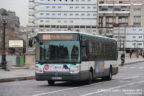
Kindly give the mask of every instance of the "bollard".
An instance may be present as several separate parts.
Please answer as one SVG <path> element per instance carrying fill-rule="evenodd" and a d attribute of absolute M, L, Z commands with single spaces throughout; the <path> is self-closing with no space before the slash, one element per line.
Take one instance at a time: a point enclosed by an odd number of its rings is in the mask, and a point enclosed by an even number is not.
<path fill-rule="evenodd" d="M 7 61 L 7 64 L 6 71 L 10 71 L 11 67 L 10 61 Z"/>

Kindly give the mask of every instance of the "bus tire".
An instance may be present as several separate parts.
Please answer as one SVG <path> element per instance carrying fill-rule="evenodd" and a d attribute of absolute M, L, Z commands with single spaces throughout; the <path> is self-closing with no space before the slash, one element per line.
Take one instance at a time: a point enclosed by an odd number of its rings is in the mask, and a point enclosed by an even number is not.
<path fill-rule="evenodd" d="M 92 83 L 93 79 L 93 74 L 90 70 L 89 73 L 88 84 Z"/>
<path fill-rule="evenodd" d="M 108 76 L 104 77 L 103 76 L 103 80 L 112 80 L 112 68 L 110 68 Z"/>
<path fill-rule="evenodd" d="M 55 81 L 51 80 L 48 80 L 48 84 L 51 86 L 55 84 Z"/>

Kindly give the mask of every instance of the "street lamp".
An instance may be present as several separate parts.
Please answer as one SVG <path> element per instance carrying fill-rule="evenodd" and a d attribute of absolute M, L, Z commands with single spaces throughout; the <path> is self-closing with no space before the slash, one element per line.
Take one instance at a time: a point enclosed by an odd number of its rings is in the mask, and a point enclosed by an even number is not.
<path fill-rule="evenodd" d="M 3 30 L 3 35 L 2 36 L 3 40 L 2 53 L 2 59 L 1 57 L 2 62 L 1 60 L 2 69 L 6 69 L 5 70 L 7 69 L 6 64 L 7 64 L 6 60 L 6 56 L 5 52 L 6 54 L 5 49 L 5 31 L 7 23 L 8 15 L 6 10 L 3 10 L 2 15 L 1 13 L 2 18 Z"/>

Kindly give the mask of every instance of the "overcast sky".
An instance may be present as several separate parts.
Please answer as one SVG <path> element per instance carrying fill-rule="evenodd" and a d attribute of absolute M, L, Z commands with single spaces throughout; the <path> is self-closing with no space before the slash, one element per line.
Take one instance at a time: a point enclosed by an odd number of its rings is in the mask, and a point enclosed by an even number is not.
<path fill-rule="evenodd" d="M 28 0 L 0 0 L 0 8 L 4 8 L 8 10 L 15 11 L 17 16 L 20 18 L 20 22 L 22 26 L 26 26 L 28 23 Z"/>

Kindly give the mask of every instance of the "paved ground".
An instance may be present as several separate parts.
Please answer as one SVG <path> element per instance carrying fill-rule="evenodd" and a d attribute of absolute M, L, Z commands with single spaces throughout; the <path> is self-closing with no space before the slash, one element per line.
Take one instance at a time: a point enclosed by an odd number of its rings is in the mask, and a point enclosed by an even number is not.
<path fill-rule="evenodd" d="M 77 83 L 69 82 L 56 82 L 56 85 L 54 86 L 49 86 L 46 81 L 38 81 L 32 80 L 20 81 L 0 83 L 0 96 L 144 96 L 144 63 L 136 63 L 138 64 L 134 64 L 126 65 L 122 67 L 120 67 L 119 74 L 113 76 L 113 80 L 109 81 L 97 80 L 93 83 L 88 85 L 82 82 Z"/>

